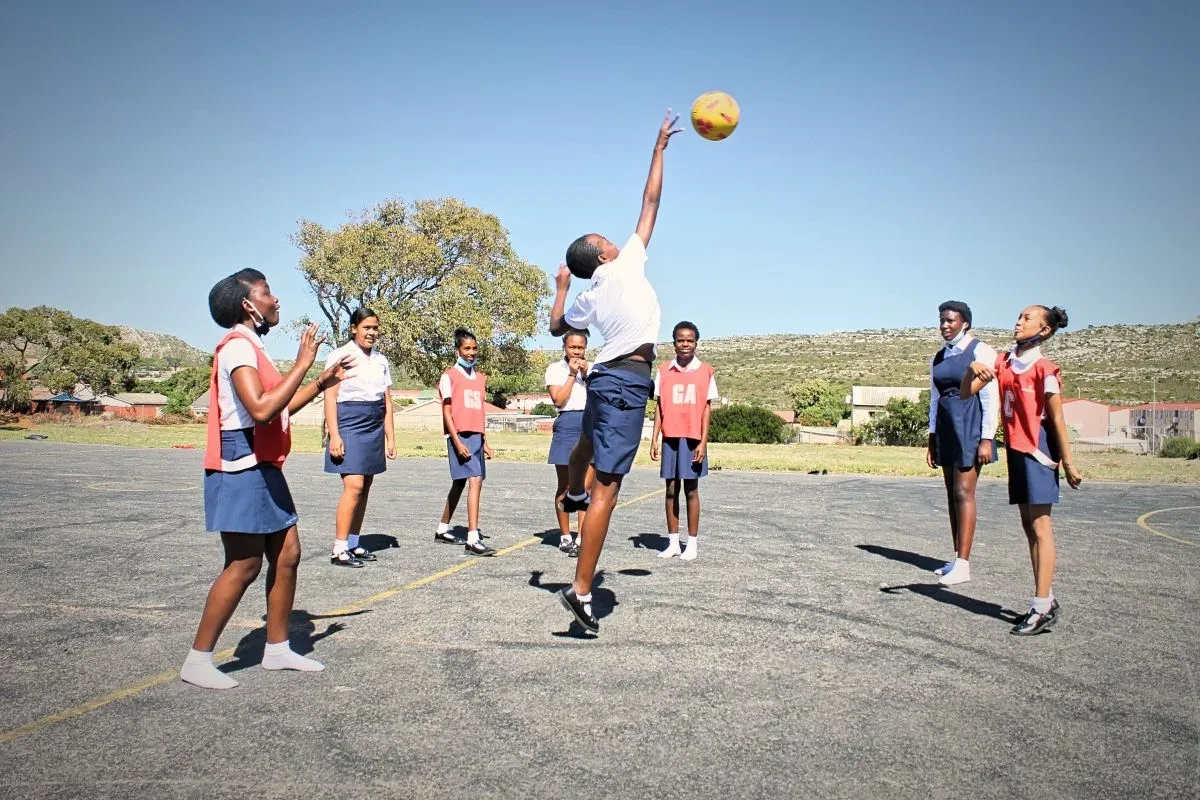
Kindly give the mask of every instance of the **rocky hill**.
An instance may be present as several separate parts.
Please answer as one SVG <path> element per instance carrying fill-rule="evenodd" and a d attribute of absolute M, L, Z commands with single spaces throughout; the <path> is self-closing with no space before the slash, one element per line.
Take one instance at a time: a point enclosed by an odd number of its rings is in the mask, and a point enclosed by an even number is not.
<path fill-rule="evenodd" d="M 700 341 L 700 356 L 715 366 L 722 394 L 734 399 L 788 406 L 787 387 L 805 378 L 819 377 L 850 385 L 927 386 L 929 360 L 942 342 L 932 327 L 805 335 L 781 335 L 723 338 Z M 1066 395 L 1084 397 L 1114 404 L 1137 404 L 1151 401 L 1155 383 L 1157 401 L 1200 402 L 1200 320 L 1185 324 L 1093 326 L 1077 331 L 1065 331 L 1048 342 L 1044 349 L 1063 369 Z M 979 329 L 976 336 L 1002 350 L 1011 346 L 1011 331 Z M 666 344 L 663 356 L 673 352 Z"/>
<path fill-rule="evenodd" d="M 122 340 L 137 343 L 143 362 L 147 364 L 170 369 L 193 366 L 207 366 L 210 362 L 210 354 L 192 346 L 176 336 L 137 329 L 129 326 L 119 326 Z"/>

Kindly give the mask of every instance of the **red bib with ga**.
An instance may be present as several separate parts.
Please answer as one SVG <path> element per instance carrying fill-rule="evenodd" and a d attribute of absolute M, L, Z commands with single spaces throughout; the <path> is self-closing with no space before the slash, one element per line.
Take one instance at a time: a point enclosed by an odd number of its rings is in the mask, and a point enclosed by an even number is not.
<path fill-rule="evenodd" d="M 204 464 L 205 470 L 232 471 L 225 468 L 221 456 L 221 410 L 219 404 L 219 355 L 224 346 L 234 338 L 241 337 L 252 343 L 257 361 L 256 365 L 263 388 L 268 391 L 280 384 L 283 378 L 261 347 L 257 346 L 250 337 L 235 327 L 221 341 L 215 349 L 210 383 L 210 405 L 207 423 L 207 440 Z M 290 452 L 291 436 L 288 411 L 285 407 L 278 416 L 266 423 L 256 423 L 253 432 L 253 449 L 256 463 L 269 463 L 281 468 Z"/>
<path fill-rule="evenodd" d="M 451 413 L 456 429 L 461 433 L 483 433 L 486 428 L 486 414 L 484 403 L 486 392 L 486 375 L 478 370 L 473 370 L 470 378 L 461 370 L 453 366 L 445 371 L 444 375 L 448 377 L 451 385 Z M 442 396 L 441 401 L 445 402 L 446 398 Z"/>
<path fill-rule="evenodd" d="M 1054 376 L 1061 386 L 1061 372 L 1058 366 L 1044 357 L 1039 358 L 1024 372 L 1015 372 L 1010 361 L 1010 353 L 997 354 L 995 369 L 1001 404 L 1006 446 L 1016 452 L 1034 454 L 1038 452 L 1042 423 L 1046 416 L 1046 394 L 1044 389 L 1046 377 Z"/>
<path fill-rule="evenodd" d="M 709 401 L 708 392 L 714 371 L 709 364 L 701 362 L 695 369 L 689 370 L 672 369 L 670 363 L 663 364 L 659 370 L 659 406 L 662 418 L 662 436 L 674 438 L 680 437 L 698 440 L 702 437 L 703 413 Z"/>

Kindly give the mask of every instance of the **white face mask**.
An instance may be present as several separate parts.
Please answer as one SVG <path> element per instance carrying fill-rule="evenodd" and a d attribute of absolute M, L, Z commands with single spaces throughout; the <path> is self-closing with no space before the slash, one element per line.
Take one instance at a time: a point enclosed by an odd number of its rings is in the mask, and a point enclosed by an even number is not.
<path fill-rule="evenodd" d="M 966 327 L 964 326 L 957 335 L 947 342 L 947 345 L 952 347 L 957 345 L 967 335 L 968 331 Z"/>

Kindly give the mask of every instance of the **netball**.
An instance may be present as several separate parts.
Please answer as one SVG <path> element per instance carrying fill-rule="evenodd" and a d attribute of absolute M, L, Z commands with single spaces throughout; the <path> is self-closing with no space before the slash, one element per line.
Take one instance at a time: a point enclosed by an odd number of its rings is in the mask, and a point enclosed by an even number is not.
<path fill-rule="evenodd" d="M 703 94 L 694 101 L 691 112 L 691 123 L 698 134 L 709 141 L 718 141 L 728 138 L 734 131 L 739 123 L 740 111 L 738 104 L 729 94 L 718 91 L 711 91 Z"/>

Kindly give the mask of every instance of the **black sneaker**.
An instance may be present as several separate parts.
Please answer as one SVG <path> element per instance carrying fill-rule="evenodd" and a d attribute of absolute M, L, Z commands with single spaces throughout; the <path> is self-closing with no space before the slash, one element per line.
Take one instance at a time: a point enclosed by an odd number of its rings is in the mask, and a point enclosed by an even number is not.
<path fill-rule="evenodd" d="M 585 492 L 584 498 L 574 499 L 568 495 L 564 495 L 562 499 L 556 504 L 559 511 L 566 513 L 573 513 L 587 510 L 590 504 L 590 494 Z"/>
<path fill-rule="evenodd" d="M 360 546 L 349 551 L 354 558 L 364 562 L 375 562 L 377 559 L 373 552 Z"/>
<path fill-rule="evenodd" d="M 578 558 L 580 553 L 580 548 L 579 541 L 575 540 L 569 547 L 565 552 L 571 558 Z"/>
<path fill-rule="evenodd" d="M 1047 631 L 1058 619 L 1058 608 L 1053 604 L 1051 609 L 1048 613 L 1042 614 L 1031 608 L 1023 620 L 1013 627 L 1010 632 L 1015 635 L 1024 636 L 1034 635 Z"/>
<path fill-rule="evenodd" d="M 471 553 L 475 555 L 488 557 L 495 555 L 495 550 L 484 544 L 481 539 L 473 544 L 471 542 L 464 545 L 466 552 Z"/>
<path fill-rule="evenodd" d="M 348 551 L 343 551 L 340 553 L 331 554 L 331 564 L 338 566 L 357 568 L 361 568 L 365 566 L 363 562 L 357 558 Z"/>
<path fill-rule="evenodd" d="M 568 553 L 574 545 L 574 541 L 571 538 L 563 539 L 560 538 L 560 543 L 558 546 L 559 551 L 564 553 Z"/>
<path fill-rule="evenodd" d="M 577 622 L 585 629 L 593 633 L 599 633 L 599 620 L 591 614 L 590 603 L 584 603 L 579 600 L 572 586 L 569 586 L 558 593 L 560 601 L 564 607 L 571 612 Z"/>
<path fill-rule="evenodd" d="M 451 531 L 441 532 L 435 532 L 434 537 L 435 542 L 454 544 L 461 544 L 462 540 L 458 539 Z"/>

